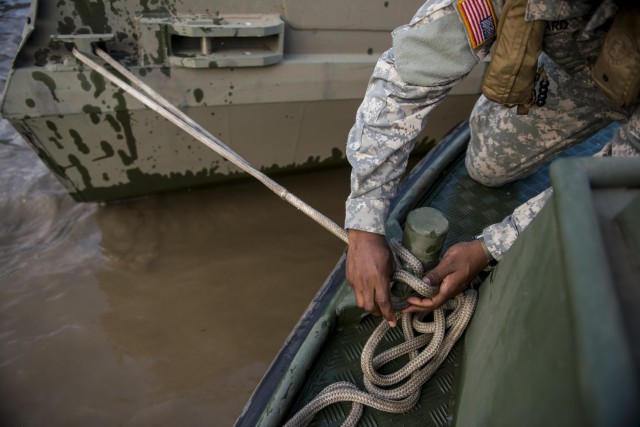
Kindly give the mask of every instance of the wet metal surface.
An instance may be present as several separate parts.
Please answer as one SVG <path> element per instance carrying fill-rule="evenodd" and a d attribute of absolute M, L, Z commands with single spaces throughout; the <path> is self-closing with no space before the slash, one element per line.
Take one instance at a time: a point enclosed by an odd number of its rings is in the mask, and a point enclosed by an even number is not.
<path fill-rule="evenodd" d="M 285 338 L 342 253 L 344 244 L 258 184 L 248 180 L 188 193 L 168 194 L 148 199 L 105 207 L 76 203 L 5 120 L 0 121 L 0 426 L 149 426 L 162 425 L 206 426 L 231 425 Z M 277 179 L 297 195 L 341 224 L 348 187 L 348 170 L 340 169 Z M 0 85 L 4 85 L 29 3 L 0 1 L 0 32 L 5 42 L 0 47 Z"/>

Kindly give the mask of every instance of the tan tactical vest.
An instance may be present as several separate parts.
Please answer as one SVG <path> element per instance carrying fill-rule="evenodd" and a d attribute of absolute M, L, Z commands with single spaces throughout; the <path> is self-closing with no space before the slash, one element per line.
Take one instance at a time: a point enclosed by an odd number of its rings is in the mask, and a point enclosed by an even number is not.
<path fill-rule="evenodd" d="M 534 87 L 537 73 L 537 61 L 541 50 L 546 21 L 525 21 L 525 16 L 527 0 L 506 0 L 500 14 L 491 60 L 483 80 L 483 94 L 492 101 L 509 106 L 518 105 L 518 114 L 526 114 L 536 100 Z"/>
<path fill-rule="evenodd" d="M 492 57 L 483 81 L 483 94 L 492 101 L 511 107 L 517 106 L 517 114 L 527 114 L 530 108 L 544 105 L 548 83 L 543 81 L 536 95 L 535 82 L 545 70 L 538 70 L 537 61 L 541 50 L 546 21 L 525 21 L 527 0 L 506 0 L 500 15 L 497 30 L 497 36 L 492 53 Z M 619 106 L 626 107 L 635 103 L 640 92 L 640 13 L 637 7 L 622 9 L 618 12 L 611 28 L 607 34 L 602 50 L 592 72 L 592 77 L 601 89 Z"/>
<path fill-rule="evenodd" d="M 602 50 L 592 70 L 592 78 L 604 93 L 612 99 L 618 106 L 629 107 L 635 103 L 640 92 L 640 9 L 636 7 L 619 10 L 603 44 Z"/>

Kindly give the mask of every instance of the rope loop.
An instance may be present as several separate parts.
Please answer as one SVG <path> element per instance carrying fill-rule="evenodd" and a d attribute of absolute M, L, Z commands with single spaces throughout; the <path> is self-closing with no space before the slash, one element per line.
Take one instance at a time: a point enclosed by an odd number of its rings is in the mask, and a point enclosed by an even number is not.
<path fill-rule="evenodd" d="M 404 413 L 413 408 L 419 399 L 421 388 L 443 362 L 465 329 L 473 314 L 477 301 L 477 290 L 469 289 L 432 312 L 421 313 L 414 315 L 410 313 L 402 313 L 399 298 L 395 296 L 394 308 L 402 326 L 405 341 L 376 355 L 376 350 L 390 328 L 387 321 L 383 318 L 362 349 L 361 365 L 366 393 L 350 382 L 338 382 L 327 387 L 301 409 L 286 423 L 284 427 L 300 427 L 308 425 L 319 411 L 329 405 L 342 401 L 353 402 L 352 409 L 343 423 L 343 427 L 352 427 L 357 424 L 363 412 L 363 405 L 382 411 L 393 413 Z M 438 287 L 428 285 L 421 280 L 424 274 L 422 263 L 396 239 L 389 241 L 396 263 L 397 269 L 392 276 L 393 286 L 406 285 L 411 291 L 424 297 L 434 296 L 438 291 Z M 380 372 L 380 368 L 397 359 L 407 355 L 409 360 L 404 366 L 394 372 L 385 374 Z"/>

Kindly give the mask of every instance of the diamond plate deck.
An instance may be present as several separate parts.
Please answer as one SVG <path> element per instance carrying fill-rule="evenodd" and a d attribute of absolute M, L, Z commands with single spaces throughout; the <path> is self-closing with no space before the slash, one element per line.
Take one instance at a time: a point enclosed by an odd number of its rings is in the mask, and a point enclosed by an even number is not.
<path fill-rule="evenodd" d="M 424 196 L 420 205 L 433 207 L 443 212 L 449 220 L 450 226 L 444 249 L 459 241 L 470 240 L 486 226 L 501 220 L 523 202 L 547 188 L 549 184 L 548 164 L 541 168 L 534 175 L 496 189 L 482 186 L 469 177 L 461 157 L 449 169 Z M 360 365 L 360 356 L 363 346 L 381 319 L 366 315 L 358 322 L 353 322 L 358 316 L 359 308 L 351 308 L 338 319 L 335 329 L 307 375 L 307 380 L 286 419 L 290 417 L 328 385 L 338 381 L 351 381 L 364 390 Z M 418 404 L 406 414 L 389 414 L 366 407 L 359 426 L 430 426 L 441 427 L 453 425 L 452 408 L 456 391 L 456 383 L 461 365 L 461 352 L 465 350 L 463 338 L 454 347 L 443 364 L 429 381 L 425 384 Z M 328 406 L 318 414 L 309 426 L 326 427 L 340 426 L 350 410 L 351 403 L 342 403 Z M 562 156 L 591 156 L 611 138 L 617 125 L 611 125 L 590 139 L 566 151 Z M 400 327 L 390 332 L 380 347 L 381 351 L 403 341 Z M 404 362 L 395 360 L 386 367 L 390 372 L 398 369 Z"/>

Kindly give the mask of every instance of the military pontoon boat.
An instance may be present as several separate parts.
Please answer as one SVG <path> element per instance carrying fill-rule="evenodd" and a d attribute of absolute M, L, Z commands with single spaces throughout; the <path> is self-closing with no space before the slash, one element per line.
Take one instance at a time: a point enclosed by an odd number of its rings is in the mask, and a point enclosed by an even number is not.
<path fill-rule="evenodd" d="M 76 60 L 70 53 L 71 45 L 89 55 L 97 45 L 258 168 L 269 173 L 294 171 L 344 162 L 345 139 L 378 55 L 390 46 L 390 30 L 407 22 L 421 4 L 422 0 L 372 2 L 364 0 L 266 0 L 258 1 L 236 0 L 143 0 L 137 1 L 33 0 L 21 43 L 5 88 L 0 112 L 29 143 L 77 201 L 99 201 L 127 198 L 167 190 L 184 188 L 234 178 L 240 171 Z M 465 119 L 480 90 L 481 67 L 453 90 L 443 107 L 434 113 L 420 141 L 438 140 L 449 128 Z"/>
<path fill-rule="evenodd" d="M 444 249 L 456 242 L 473 239 L 485 226 L 500 221 L 518 205 L 552 184 L 554 195 L 480 287 L 477 307 L 469 326 L 434 375 L 424 384 L 418 404 L 411 411 L 397 415 L 365 407 L 359 426 L 544 426 L 640 426 L 640 188 L 640 159 L 566 158 L 551 165 L 551 182 L 547 166 L 530 177 L 498 188 L 485 188 L 470 179 L 464 166 L 464 151 L 470 135 L 466 123 L 455 130 L 414 168 L 395 199 L 387 226 L 387 235 L 398 237 L 408 212 L 418 206 L 430 206 L 443 212 L 450 222 Z M 380 321 L 359 309 L 345 278 L 343 257 L 313 300 L 266 373 L 237 422 L 237 426 L 281 426 L 326 387 L 339 381 L 349 381 L 364 390 L 360 356 L 367 340 Z M 341 402 L 325 407 L 312 419 L 311 426 L 340 426 L 350 412 L 351 402 Z M 593 138 L 567 151 L 563 156 L 590 155 L 613 135 L 611 126 Z M 398 326 L 388 332 L 380 352 L 404 340 Z M 408 361 L 407 356 L 384 365 L 385 373 L 395 372 Z"/>

